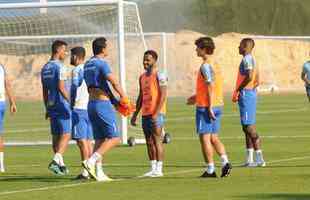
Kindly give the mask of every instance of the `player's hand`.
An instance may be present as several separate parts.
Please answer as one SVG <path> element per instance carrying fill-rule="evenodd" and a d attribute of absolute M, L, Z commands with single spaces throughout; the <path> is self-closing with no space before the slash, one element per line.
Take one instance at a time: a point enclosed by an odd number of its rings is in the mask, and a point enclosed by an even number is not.
<path fill-rule="evenodd" d="M 196 95 L 193 95 L 187 99 L 187 105 L 192 105 L 196 104 Z"/>
<path fill-rule="evenodd" d="M 10 112 L 13 114 L 17 112 L 17 107 L 15 103 L 12 103 L 10 106 Z"/>
<path fill-rule="evenodd" d="M 157 112 L 153 114 L 152 117 L 153 120 L 157 120 L 158 116 L 158 113 Z"/>
<path fill-rule="evenodd" d="M 240 93 L 239 91 L 235 90 L 233 93 L 232 98 L 232 102 L 236 103 L 239 99 Z"/>
<path fill-rule="evenodd" d="M 137 126 L 136 119 L 137 121 L 137 115 L 134 114 L 131 119 L 130 122 L 132 126 Z"/>
<path fill-rule="evenodd" d="M 48 112 L 46 112 L 45 115 L 45 119 L 48 120 L 50 118 Z"/>
<path fill-rule="evenodd" d="M 211 120 L 216 120 L 216 117 L 212 109 L 212 107 L 208 108 L 208 113 Z"/>

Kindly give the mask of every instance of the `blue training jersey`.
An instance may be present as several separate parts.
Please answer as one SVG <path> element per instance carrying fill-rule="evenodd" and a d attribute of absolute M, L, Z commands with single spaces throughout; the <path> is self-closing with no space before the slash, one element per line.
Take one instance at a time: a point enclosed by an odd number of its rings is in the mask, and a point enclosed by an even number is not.
<path fill-rule="evenodd" d="M 304 63 L 302 71 L 302 73 L 306 74 L 307 79 L 310 80 L 310 61 L 309 61 L 305 63 Z M 306 84 L 305 86 L 309 87 L 310 85 Z"/>
<path fill-rule="evenodd" d="M 106 79 L 107 76 L 112 73 L 109 65 L 104 59 L 96 57 L 93 57 L 87 61 L 84 66 L 84 77 L 86 84 L 88 88 L 98 88 L 102 90 L 107 94 L 109 94 L 110 90 L 108 82 Z"/>
<path fill-rule="evenodd" d="M 70 103 L 63 97 L 58 88 L 58 85 L 60 80 L 64 80 L 65 82 L 65 86 L 66 90 L 70 93 L 70 74 L 69 68 L 65 67 L 63 63 L 61 61 L 57 60 L 50 60 L 49 62 L 44 65 L 41 71 L 41 79 L 42 87 L 46 89 L 48 93 L 47 110 L 48 114 L 52 117 L 61 114 L 70 114 Z"/>

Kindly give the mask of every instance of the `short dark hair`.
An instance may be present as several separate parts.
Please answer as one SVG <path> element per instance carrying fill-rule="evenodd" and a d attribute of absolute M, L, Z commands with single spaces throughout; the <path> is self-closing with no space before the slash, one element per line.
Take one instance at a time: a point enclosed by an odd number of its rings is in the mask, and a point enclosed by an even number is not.
<path fill-rule="evenodd" d="M 53 55 L 57 53 L 58 49 L 62 46 L 67 46 L 68 45 L 65 41 L 59 40 L 55 40 L 52 44 L 51 50 L 52 48 L 52 53 Z"/>
<path fill-rule="evenodd" d="M 202 37 L 198 38 L 195 42 L 195 44 L 198 48 L 202 49 L 206 49 L 208 54 L 212 55 L 214 51 L 215 47 L 215 44 L 212 38 L 210 37 Z"/>
<path fill-rule="evenodd" d="M 107 42 L 106 38 L 102 37 L 98 37 L 100 38 L 96 38 L 93 42 L 92 44 L 93 54 L 96 55 L 100 54 L 104 48 L 108 47 L 107 46 L 106 42 Z"/>
<path fill-rule="evenodd" d="M 75 47 L 71 49 L 71 55 L 74 55 L 78 57 L 79 58 L 80 58 L 84 59 L 86 54 L 86 52 L 84 48 L 79 46 L 78 46 L 76 47 Z"/>
<path fill-rule="evenodd" d="M 147 50 L 144 54 L 144 56 L 149 55 L 151 55 L 155 60 L 156 62 L 158 58 L 158 53 L 157 55 L 156 51 L 152 50 Z"/>
<path fill-rule="evenodd" d="M 255 44 L 254 40 L 251 38 L 244 38 L 240 41 L 243 43 L 243 42 L 247 44 L 251 44 L 252 46 L 253 49 L 255 45 Z"/>

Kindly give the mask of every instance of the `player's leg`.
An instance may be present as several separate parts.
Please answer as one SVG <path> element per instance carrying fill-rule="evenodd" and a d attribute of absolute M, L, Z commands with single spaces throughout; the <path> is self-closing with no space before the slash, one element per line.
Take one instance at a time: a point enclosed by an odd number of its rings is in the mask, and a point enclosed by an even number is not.
<path fill-rule="evenodd" d="M 110 101 L 90 101 L 88 107 L 88 112 L 90 120 L 92 124 L 93 131 L 95 142 L 94 152 L 88 160 L 83 162 L 83 166 L 90 174 L 94 178 L 99 181 L 107 181 L 112 180 L 103 173 L 104 177 L 97 177 L 96 170 L 95 166 L 97 162 L 101 161 L 103 156 L 114 147 L 120 144 L 120 135 L 117 129 L 116 116 L 115 111 L 111 105 Z"/>
<path fill-rule="evenodd" d="M 151 170 L 143 175 L 143 177 L 152 177 L 154 172 L 155 172 L 157 165 L 157 158 L 155 142 L 152 136 L 152 125 L 151 116 L 143 116 L 142 119 L 142 125 L 143 131 L 146 141 L 146 143 L 147 151 L 150 163 Z"/>
<path fill-rule="evenodd" d="M 5 172 L 4 159 L 4 143 L 3 134 L 2 136 L 3 132 L 3 123 L 5 111 L 5 106 L 3 105 L 4 106 L 0 106 L 0 173 L 1 173 Z"/>
<path fill-rule="evenodd" d="M 245 136 L 246 152 L 246 161 L 244 165 L 245 166 L 249 166 L 253 165 L 254 161 L 254 148 L 251 137 L 249 135 L 245 126 L 242 126 L 242 130 L 243 130 Z"/>
<path fill-rule="evenodd" d="M 63 155 L 66 150 L 66 149 L 71 138 L 71 132 L 72 126 L 71 115 L 66 117 L 59 116 L 52 119 L 51 120 L 52 131 L 55 131 L 51 134 L 55 135 L 59 135 L 54 137 L 56 138 L 59 137 L 59 139 L 55 149 L 57 153 L 55 153 L 52 161 L 49 166 L 50 170 L 57 174 L 68 174 L 69 172 L 64 162 Z M 60 171 L 57 170 L 58 167 Z"/>
<path fill-rule="evenodd" d="M 87 122 L 88 116 L 87 110 L 84 110 L 74 109 L 72 113 L 72 139 L 76 140 L 78 146 L 80 151 L 81 161 L 82 162 L 88 159 L 91 153 L 89 148 L 88 135 L 88 126 Z M 75 178 L 81 180 L 89 179 L 89 175 L 87 171 L 83 168 L 82 167 L 82 172 Z"/>
<path fill-rule="evenodd" d="M 159 114 L 156 120 L 152 119 L 152 136 L 154 141 L 156 152 L 156 161 L 157 159 L 156 169 L 153 175 L 157 177 L 159 177 L 163 176 L 163 170 L 164 152 L 164 147 L 163 142 L 162 129 L 164 125 L 164 116 L 163 114 Z"/>
<path fill-rule="evenodd" d="M 254 146 L 251 138 L 250 135 L 247 130 L 246 125 L 253 123 L 253 119 L 255 122 L 255 117 L 249 116 L 252 114 L 253 116 L 254 110 L 256 113 L 256 94 L 246 90 L 242 90 L 240 93 L 239 102 L 238 100 L 240 115 L 240 120 L 245 137 L 246 151 L 246 157 L 244 166 L 253 166 L 254 164 Z"/>
<path fill-rule="evenodd" d="M 196 110 L 196 130 L 199 136 L 201 146 L 201 150 L 206 164 L 206 168 L 204 172 L 201 176 L 202 177 L 217 177 L 215 171 L 215 166 L 213 158 L 214 150 L 211 141 L 211 137 L 212 127 L 211 120 L 209 117 L 208 113 L 207 108 L 201 108 L 197 107 Z"/>
<path fill-rule="evenodd" d="M 306 92 L 308 99 L 309 103 L 310 101 L 310 87 L 306 87 Z"/>
<path fill-rule="evenodd" d="M 201 149 L 206 165 L 207 165 L 205 171 L 201 176 L 202 177 L 216 177 L 215 169 L 215 165 L 213 157 L 214 155 L 214 150 L 211 141 L 211 134 L 209 133 L 202 133 L 199 135 L 200 139 Z"/>
<path fill-rule="evenodd" d="M 261 148 L 261 141 L 258 134 L 256 130 L 256 128 L 255 124 L 251 124 L 253 125 L 247 125 L 246 127 L 249 137 L 250 137 L 254 147 L 256 159 L 255 161 L 257 166 L 262 166 L 263 168 L 266 164 L 263 158 L 263 154 Z"/>

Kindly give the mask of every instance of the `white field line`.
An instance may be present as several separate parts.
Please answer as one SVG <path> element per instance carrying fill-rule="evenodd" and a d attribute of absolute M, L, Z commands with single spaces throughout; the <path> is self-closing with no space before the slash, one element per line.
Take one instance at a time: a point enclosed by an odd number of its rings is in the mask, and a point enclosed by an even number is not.
<path fill-rule="evenodd" d="M 62 185 L 51 186 L 34 188 L 20 190 L 16 190 L 10 191 L 0 192 L 0 196 L 4 196 L 13 194 L 24 193 L 39 191 L 43 191 L 55 189 L 66 188 L 70 188 L 85 185 L 95 184 L 101 182 L 97 182 L 93 181 L 95 182 L 79 183 L 77 183 Z M 305 156 L 301 157 L 293 157 L 285 159 L 275 160 L 268 162 L 266 164 L 275 163 L 287 162 L 292 161 L 309 159 L 310 157 L 310 156 Z M 184 174 L 199 171 L 201 171 L 201 168 L 197 169 L 185 170 L 173 171 L 175 172 L 170 172 L 164 173 L 167 175 Z M 122 181 L 136 179 L 140 177 L 134 177 L 130 179 L 117 179 L 111 182 L 117 182 Z"/>

